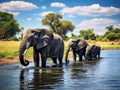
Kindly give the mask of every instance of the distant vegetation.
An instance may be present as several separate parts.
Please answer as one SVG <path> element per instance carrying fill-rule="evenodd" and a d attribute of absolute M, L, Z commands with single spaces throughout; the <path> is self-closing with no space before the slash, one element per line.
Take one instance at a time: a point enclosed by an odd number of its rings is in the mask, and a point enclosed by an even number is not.
<path fill-rule="evenodd" d="M 94 30 L 94 29 L 80 30 L 79 35 L 76 35 L 72 33 L 71 36 L 72 37 L 66 37 L 65 40 L 68 40 L 70 38 L 82 38 L 86 40 L 90 40 L 101 41 L 120 41 L 120 28 L 117 28 L 112 25 L 111 25 L 107 27 L 106 26 L 107 32 L 106 31 L 104 35 L 97 35 L 93 32 Z"/>

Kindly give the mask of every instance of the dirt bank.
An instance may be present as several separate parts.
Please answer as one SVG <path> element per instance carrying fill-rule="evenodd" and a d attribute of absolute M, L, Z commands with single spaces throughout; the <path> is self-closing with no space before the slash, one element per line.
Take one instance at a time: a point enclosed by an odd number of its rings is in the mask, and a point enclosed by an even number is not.
<path fill-rule="evenodd" d="M 4 58 L 0 58 L 0 66 L 3 65 L 13 64 L 16 63 L 20 63 L 19 60 L 19 58 L 10 59 Z M 26 59 L 29 60 L 31 62 L 34 60 L 32 58 L 28 58 L 30 59 Z"/>

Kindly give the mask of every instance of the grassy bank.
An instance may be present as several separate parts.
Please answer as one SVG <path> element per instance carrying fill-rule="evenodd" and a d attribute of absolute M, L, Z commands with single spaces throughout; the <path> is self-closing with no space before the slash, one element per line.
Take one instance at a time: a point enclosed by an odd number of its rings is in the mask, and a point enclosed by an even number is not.
<path fill-rule="evenodd" d="M 18 56 L 18 53 L 13 53 L 17 51 L 18 51 L 20 43 L 20 41 L 0 41 L 0 58 L 14 58 Z M 102 42 L 88 41 L 89 44 L 99 44 L 100 45 L 102 49 L 120 49 L 120 43 L 118 42 Z M 26 56 L 27 57 L 31 57 L 33 55 L 32 52 L 32 48 L 30 48 L 27 53 Z M 65 50 L 66 52 L 67 43 L 65 40 Z"/>
<path fill-rule="evenodd" d="M 0 41 L 0 58 L 7 58 L 11 59 L 17 57 L 18 55 L 18 53 L 14 53 L 19 50 L 20 41 Z M 29 49 L 27 55 L 26 53 L 26 57 L 28 57 L 32 56 L 32 49 L 33 48 Z"/>

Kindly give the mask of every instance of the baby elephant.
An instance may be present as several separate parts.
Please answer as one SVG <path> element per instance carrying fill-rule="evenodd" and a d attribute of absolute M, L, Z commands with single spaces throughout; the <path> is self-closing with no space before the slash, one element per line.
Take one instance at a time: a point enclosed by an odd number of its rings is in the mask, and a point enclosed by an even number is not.
<path fill-rule="evenodd" d="M 86 60 L 99 59 L 100 58 L 100 54 L 101 48 L 99 45 L 88 45 L 86 49 L 85 58 Z"/>

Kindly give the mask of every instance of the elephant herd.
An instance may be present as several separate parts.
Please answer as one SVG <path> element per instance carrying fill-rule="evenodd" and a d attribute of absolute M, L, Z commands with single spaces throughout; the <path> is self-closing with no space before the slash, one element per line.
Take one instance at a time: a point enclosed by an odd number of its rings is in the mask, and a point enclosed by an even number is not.
<path fill-rule="evenodd" d="M 29 61 L 25 59 L 24 60 L 24 56 L 29 48 L 32 47 L 33 47 L 33 53 L 34 65 L 35 67 L 39 67 L 39 54 L 41 55 L 41 59 L 42 63 L 41 62 L 41 67 L 46 67 L 46 62 L 47 58 L 51 58 L 52 59 L 54 64 L 57 65 L 57 58 L 59 62 L 59 66 L 61 67 L 63 62 L 62 62 L 64 51 L 64 43 L 62 39 L 58 34 L 52 33 L 48 30 L 46 29 L 41 29 L 37 28 L 39 29 L 29 29 L 24 33 L 22 41 L 19 48 L 19 57 L 20 63 L 24 66 L 25 66 L 29 65 Z M 82 61 L 83 55 L 86 60 L 90 60 L 98 58 L 100 58 L 100 50 L 101 50 L 100 46 L 96 45 L 89 45 L 85 40 L 81 39 L 71 39 L 69 42 L 65 56 L 65 60 L 66 64 L 70 61 L 67 60 L 69 51 L 72 50 L 73 54 L 73 58 L 75 62 L 76 60 L 76 56 L 78 53 L 79 59 L 79 61 Z"/>

